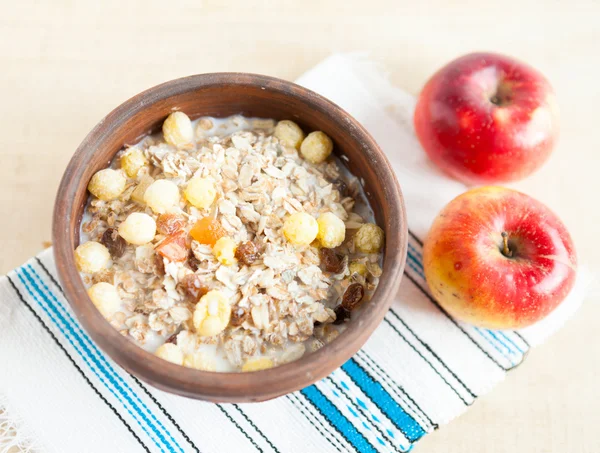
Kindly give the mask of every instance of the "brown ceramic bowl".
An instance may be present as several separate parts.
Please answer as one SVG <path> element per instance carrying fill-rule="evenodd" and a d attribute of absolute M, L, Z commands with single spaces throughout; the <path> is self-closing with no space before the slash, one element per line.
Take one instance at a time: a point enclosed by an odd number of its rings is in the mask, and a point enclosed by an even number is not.
<path fill-rule="evenodd" d="M 404 204 L 399 185 L 388 160 L 369 133 L 344 110 L 314 92 L 289 82 L 266 76 L 240 73 L 216 73 L 191 76 L 164 83 L 139 94 L 118 107 L 102 120 L 81 143 L 66 170 L 59 188 L 54 211 L 53 228 L 54 252 L 59 275 L 66 295 L 79 320 L 97 344 L 113 359 L 132 374 L 160 389 L 189 397 L 218 402 L 238 402 L 267 400 L 308 386 L 331 373 L 355 354 L 381 322 L 398 289 L 407 253 L 407 227 Z M 364 179 L 365 189 L 379 225 L 383 227 L 386 237 L 382 278 L 367 309 L 349 323 L 344 333 L 325 347 L 298 360 L 269 370 L 247 373 L 217 373 L 200 371 L 171 364 L 145 351 L 124 337 L 106 322 L 90 300 L 76 268 L 73 251 L 78 246 L 80 223 L 88 195 L 86 187 L 93 174 L 108 165 L 115 154 L 126 144 L 133 144 L 146 134 L 159 130 L 164 119 L 175 109 L 183 111 L 193 118 L 204 116 L 224 117 L 236 114 L 255 117 L 295 120 L 306 132 L 321 129 L 333 139 L 336 154 L 349 157 L 348 167 L 353 174 Z"/>

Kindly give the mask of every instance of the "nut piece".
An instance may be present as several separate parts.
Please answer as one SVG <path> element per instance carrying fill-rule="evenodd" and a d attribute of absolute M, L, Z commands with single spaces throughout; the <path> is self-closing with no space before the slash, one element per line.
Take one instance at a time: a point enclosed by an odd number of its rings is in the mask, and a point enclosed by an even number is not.
<path fill-rule="evenodd" d="M 297 149 L 299 148 L 305 136 L 302 130 L 295 122 L 288 120 L 278 121 L 273 134 L 279 139 L 280 143 L 287 147 L 291 147 Z"/>
<path fill-rule="evenodd" d="M 144 200 L 144 196 L 147 189 L 154 181 L 154 179 L 148 175 L 143 175 L 139 183 L 134 190 L 131 195 L 131 199 L 140 204 L 145 204 Z"/>
<path fill-rule="evenodd" d="M 184 355 L 180 347 L 173 343 L 166 343 L 157 348 L 155 352 L 156 356 L 162 359 L 178 365 L 183 365 L 184 359 Z"/>
<path fill-rule="evenodd" d="M 133 212 L 119 225 L 119 235 L 129 243 L 136 245 L 143 245 L 153 240 L 156 233 L 156 222 L 152 217 L 144 213 Z"/>
<path fill-rule="evenodd" d="M 120 236 L 115 228 L 108 228 L 103 234 L 101 238 L 101 242 L 108 250 L 110 254 L 113 258 L 120 258 L 124 254 L 127 244 L 125 240 Z"/>
<path fill-rule="evenodd" d="M 354 283 L 349 285 L 345 292 L 343 296 L 342 302 L 342 306 L 348 310 L 353 310 L 362 300 L 364 296 L 364 288 L 362 284 L 358 283 Z"/>
<path fill-rule="evenodd" d="M 384 233 L 381 228 L 374 224 L 367 223 L 361 226 L 354 238 L 355 247 L 361 252 L 366 253 L 376 253 L 380 251 L 383 245 L 384 239 Z"/>
<path fill-rule="evenodd" d="M 213 253 L 214 255 L 220 263 L 228 266 L 236 263 L 235 255 L 236 249 L 236 243 L 229 237 L 223 237 L 217 240 L 213 248 Z"/>
<path fill-rule="evenodd" d="M 235 258 L 242 263 L 249 266 L 255 262 L 258 257 L 258 250 L 255 244 L 251 240 L 241 244 L 236 248 L 235 254 Z"/>
<path fill-rule="evenodd" d="M 193 148 L 193 142 L 194 134 L 190 118 L 185 113 L 177 111 L 170 114 L 164 122 L 162 129 L 164 138 L 166 142 L 180 149 L 189 149 Z"/>
<path fill-rule="evenodd" d="M 109 251 L 104 245 L 94 241 L 88 241 L 78 246 L 75 250 L 75 259 L 77 267 L 80 272 L 91 274 L 106 268 L 111 258 Z"/>
<path fill-rule="evenodd" d="M 283 227 L 283 234 L 290 243 L 297 245 L 307 245 L 313 242 L 317 236 L 319 229 L 317 221 L 309 214 L 302 212 L 298 212 L 289 216 L 285 221 Z"/>
<path fill-rule="evenodd" d="M 258 357 L 254 358 L 250 358 L 242 365 L 242 372 L 247 372 L 258 371 L 271 368 L 274 366 L 273 362 L 270 358 L 264 357 Z"/>
<path fill-rule="evenodd" d="M 331 248 L 337 247 L 343 243 L 346 231 L 345 224 L 341 219 L 331 212 L 328 212 L 321 215 L 317 220 L 319 230 L 318 231 L 317 238 L 320 242 L 322 247 Z"/>
<path fill-rule="evenodd" d="M 165 179 L 161 179 L 155 181 L 148 186 L 144 194 L 144 202 L 157 214 L 162 214 L 172 210 L 179 205 L 180 197 L 179 189 L 176 184 L 171 181 Z"/>
<path fill-rule="evenodd" d="M 199 209 L 205 209 L 211 206 L 215 199 L 217 193 L 214 182 L 211 180 L 206 178 L 194 177 L 188 183 L 184 191 L 185 198 L 194 206 Z"/>
<path fill-rule="evenodd" d="M 318 164 L 323 162 L 331 155 L 333 148 L 333 142 L 326 134 L 321 131 L 316 131 L 309 134 L 302 143 L 300 148 L 300 152 L 304 159 L 314 164 Z"/>
<path fill-rule="evenodd" d="M 204 217 L 196 222 L 190 231 L 192 238 L 202 244 L 213 246 L 217 241 L 217 240 L 226 235 L 226 232 L 219 221 L 210 217 Z"/>
<path fill-rule="evenodd" d="M 196 307 L 193 316 L 193 324 L 199 334 L 208 337 L 217 335 L 225 329 L 229 323 L 231 312 L 231 307 L 228 300 L 224 294 L 217 290 L 211 290 L 201 298 Z"/>
<path fill-rule="evenodd" d="M 121 300 L 115 286 L 105 282 L 99 282 L 90 287 L 88 291 L 88 295 L 96 307 L 105 318 L 109 318 L 118 311 L 121 305 Z"/>
<path fill-rule="evenodd" d="M 122 171 L 106 168 L 95 173 L 88 184 L 88 191 L 101 200 L 108 201 L 112 200 L 120 196 L 125 189 L 126 183 L 126 178 Z"/>
<path fill-rule="evenodd" d="M 183 362 L 184 366 L 195 369 L 205 371 L 216 371 L 216 363 L 213 357 L 203 351 L 198 351 L 197 353 L 185 355 Z"/>
<path fill-rule="evenodd" d="M 121 167 L 126 173 L 130 177 L 134 178 L 138 175 L 139 170 L 148 164 L 148 161 L 144 155 L 144 153 L 138 148 L 133 147 L 125 151 L 121 157 L 120 161 Z"/>

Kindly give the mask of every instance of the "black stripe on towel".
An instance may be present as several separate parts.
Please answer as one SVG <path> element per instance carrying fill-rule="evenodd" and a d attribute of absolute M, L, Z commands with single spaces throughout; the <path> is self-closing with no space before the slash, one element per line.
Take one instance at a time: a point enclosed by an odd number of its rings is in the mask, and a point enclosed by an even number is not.
<path fill-rule="evenodd" d="M 123 424 L 129 432 L 137 441 L 146 452 L 150 453 L 150 451 L 140 438 L 118 412 L 115 408 L 96 388 L 70 355 L 54 334 L 41 318 L 24 298 L 10 277 L 11 276 L 7 276 L 9 282 L 15 292 L 21 301 L 37 320 L 43 328 L 51 337 L 67 358 L 76 369 L 85 381 L 94 392 L 110 409 L 114 414 Z"/>
<path fill-rule="evenodd" d="M 254 423 L 242 410 L 239 406 L 239 405 L 234 403 L 233 406 L 246 420 L 257 432 L 268 444 L 276 453 L 280 453 L 278 449 L 275 446 L 265 435 Z"/>
<path fill-rule="evenodd" d="M 249 440 L 260 453 L 265 453 L 262 449 L 252 438 L 231 416 L 220 404 L 216 404 L 216 406 L 227 418 L 232 424 L 236 426 L 241 433 Z"/>

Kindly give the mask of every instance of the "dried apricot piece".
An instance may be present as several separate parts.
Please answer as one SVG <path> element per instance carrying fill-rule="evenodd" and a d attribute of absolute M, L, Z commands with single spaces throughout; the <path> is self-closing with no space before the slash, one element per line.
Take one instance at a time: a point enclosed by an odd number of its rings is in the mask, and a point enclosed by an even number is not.
<path fill-rule="evenodd" d="M 180 230 L 185 226 L 186 222 L 185 218 L 180 215 L 172 213 L 166 213 L 158 216 L 157 221 L 157 231 L 161 234 L 166 235 L 170 235 Z"/>
<path fill-rule="evenodd" d="M 217 241 L 219 239 L 227 234 L 219 221 L 210 217 L 204 217 L 196 222 L 190 232 L 192 238 L 202 244 L 213 246 Z"/>
<path fill-rule="evenodd" d="M 173 262 L 186 261 L 188 257 L 189 251 L 187 244 L 187 233 L 180 231 L 167 237 L 160 245 L 156 247 L 156 252 L 162 256 Z"/>

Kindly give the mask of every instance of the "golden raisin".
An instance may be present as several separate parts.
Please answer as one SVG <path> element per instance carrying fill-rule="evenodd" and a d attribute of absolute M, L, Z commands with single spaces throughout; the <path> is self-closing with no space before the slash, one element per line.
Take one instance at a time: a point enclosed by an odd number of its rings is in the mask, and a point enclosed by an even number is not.
<path fill-rule="evenodd" d="M 183 216 L 176 214 L 170 213 L 166 213 L 158 216 L 157 221 L 157 229 L 158 233 L 165 235 L 170 235 L 180 230 L 185 226 L 186 222 Z"/>
<path fill-rule="evenodd" d="M 236 250 L 235 254 L 235 258 L 241 263 L 249 266 L 255 262 L 258 257 L 258 249 L 252 241 L 248 241 L 239 245 Z"/>
<path fill-rule="evenodd" d="M 336 274 L 342 271 L 342 261 L 339 255 L 336 254 L 334 250 L 327 248 L 320 248 L 319 253 L 320 261 L 322 269 L 328 272 L 331 272 Z"/>
<path fill-rule="evenodd" d="M 226 232 L 218 220 L 208 217 L 204 217 L 196 222 L 190 232 L 192 238 L 202 244 L 213 246 L 220 238 L 225 236 Z"/>
<path fill-rule="evenodd" d="M 195 274 L 188 274 L 182 279 L 181 284 L 183 288 L 186 293 L 192 300 L 197 301 L 208 292 L 208 287 L 204 286 L 199 276 Z"/>
<path fill-rule="evenodd" d="M 362 284 L 358 283 L 350 284 L 343 295 L 342 304 L 343 307 L 348 310 L 352 310 L 360 303 L 364 296 L 364 288 Z"/>
<path fill-rule="evenodd" d="M 231 315 L 230 322 L 232 326 L 240 326 L 243 322 L 247 320 L 249 316 L 249 313 L 245 308 L 237 306 L 232 309 Z"/>
<path fill-rule="evenodd" d="M 113 258 L 120 258 L 124 254 L 127 244 L 125 240 L 119 235 L 117 229 L 113 228 L 108 228 L 103 234 L 100 241 L 108 250 L 110 254 Z"/>

